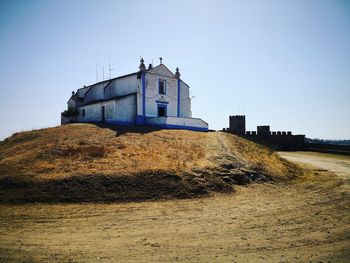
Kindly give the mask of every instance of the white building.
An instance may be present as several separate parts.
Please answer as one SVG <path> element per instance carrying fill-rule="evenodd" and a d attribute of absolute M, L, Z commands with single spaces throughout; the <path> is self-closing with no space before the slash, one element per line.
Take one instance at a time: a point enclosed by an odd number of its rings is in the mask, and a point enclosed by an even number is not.
<path fill-rule="evenodd" d="M 175 75 L 164 65 L 160 58 L 160 65 L 153 68 L 151 63 L 147 70 L 142 59 L 138 71 L 134 73 L 99 82 L 89 86 L 85 86 L 76 92 L 72 92 L 72 96 L 68 101 L 68 110 L 62 113 L 61 120 L 62 124 L 73 122 L 103 122 L 111 124 L 124 125 L 148 125 L 174 129 L 184 129 L 204 131 L 208 131 L 208 124 L 204 121 L 198 118 L 192 118 L 191 107 L 191 99 L 189 95 L 189 86 L 180 79 L 179 69 L 177 67 Z"/>

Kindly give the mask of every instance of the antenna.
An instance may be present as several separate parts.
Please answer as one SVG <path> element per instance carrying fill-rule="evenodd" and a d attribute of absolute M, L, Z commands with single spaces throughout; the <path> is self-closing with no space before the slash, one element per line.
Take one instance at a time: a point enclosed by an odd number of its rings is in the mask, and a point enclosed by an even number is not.
<path fill-rule="evenodd" d="M 111 71 L 115 70 L 111 68 L 110 57 L 109 58 L 109 79 L 111 79 Z"/>
<path fill-rule="evenodd" d="M 96 61 L 96 82 L 98 82 L 98 64 Z"/>

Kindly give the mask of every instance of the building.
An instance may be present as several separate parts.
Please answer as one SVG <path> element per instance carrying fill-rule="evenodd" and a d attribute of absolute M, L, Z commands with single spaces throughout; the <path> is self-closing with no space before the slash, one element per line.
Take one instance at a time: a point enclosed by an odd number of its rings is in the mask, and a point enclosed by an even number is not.
<path fill-rule="evenodd" d="M 183 129 L 203 131 L 208 131 L 208 124 L 200 118 L 192 118 L 191 105 L 191 99 L 189 95 L 189 87 L 180 77 L 180 73 L 178 67 L 174 75 L 163 63 L 160 57 L 160 64 L 154 68 L 151 63 L 147 69 L 142 58 L 140 62 L 139 71 L 126 75 L 99 82 L 89 86 L 85 86 L 72 93 L 72 95 L 68 101 L 68 110 L 61 114 L 61 124 L 76 122 L 100 122 L 119 125 L 147 125 L 173 129 Z"/>
<path fill-rule="evenodd" d="M 304 141 L 305 139 L 305 135 L 292 135 L 292 131 L 276 131 L 270 132 L 270 125 L 257 126 L 257 131 L 246 131 L 246 120 L 245 116 L 239 115 L 235 115 L 233 116 L 229 116 L 229 128 L 223 130 L 224 131 L 238 135 L 255 142 L 267 145 L 277 150 L 303 150 L 305 147 Z"/>

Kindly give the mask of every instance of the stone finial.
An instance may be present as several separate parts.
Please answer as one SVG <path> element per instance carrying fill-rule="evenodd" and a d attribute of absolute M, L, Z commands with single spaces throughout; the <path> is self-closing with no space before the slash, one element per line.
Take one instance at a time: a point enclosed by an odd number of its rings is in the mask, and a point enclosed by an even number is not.
<path fill-rule="evenodd" d="M 160 60 L 160 64 L 164 64 L 162 62 L 163 58 L 161 57 L 158 59 Z"/>
<path fill-rule="evenodd" d="M 179 71 L 179 69 L 177 66 L 175 76 L 178 78 L 180 78 L 181 75 Z"/>
<path fill-rule="evenodd" d="M 148 67 L 148 69 L 152 69 L 153 67 L 154 66 L 150 63 Z"/>
<path fill-rule="evenodd" d="M 76 94 L 74 93 L 76 92 L 72 91 L 72 95 Z"/>
<path fill-rule="evenodd" d="M 139 69 L 140 71 L 144 71 L 146 68 L 145 64 L 144 63 L 144 59 L 142 58 L 141 57 Z"/>

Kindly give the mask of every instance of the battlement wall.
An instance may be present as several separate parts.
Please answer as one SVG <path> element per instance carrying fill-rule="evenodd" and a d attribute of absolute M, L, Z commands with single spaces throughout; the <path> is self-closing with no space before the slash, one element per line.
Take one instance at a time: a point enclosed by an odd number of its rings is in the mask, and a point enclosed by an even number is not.
<path fill-rule="evenodd" d="M 245 116 L 243 115 L 234 115 L 229 117 L 229 128 L 223 130 L 226 132 L 232 133 L 246 138 L 255 142 L 267 145 L 276 149 L 277 150 L 302 150 L 304 147 L 304 143 L 305 135 L 292 135 L 292 131 L 270 131 L 270 125 L 263 125 L 257 126 L 257 131 L 246 131 Z"/>

